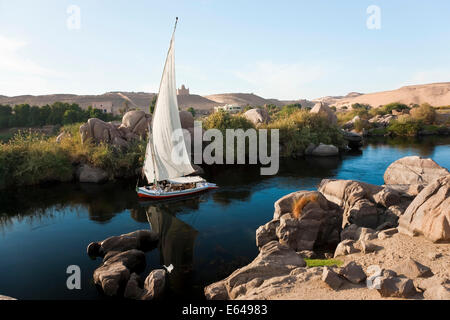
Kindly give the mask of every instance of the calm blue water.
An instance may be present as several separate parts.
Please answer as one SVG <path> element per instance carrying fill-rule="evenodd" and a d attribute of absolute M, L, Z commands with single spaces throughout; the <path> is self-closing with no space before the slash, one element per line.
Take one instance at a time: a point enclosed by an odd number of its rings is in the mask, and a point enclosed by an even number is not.
<path fill-rule="evenodd" d="M 220 184 L 220 189 L 193 198 L 159 203 L 139 203 L 134 191 L 135 181 L 96 185 L 65 184 L 53 186 L 28 188 L 22 191 L 2 192 L 0 198 L 0 293 L 22 299 L 104 299 L 102 295 L 93 284 L 91 276 L 102 260 L 91 260 L 86 253 L 88 243 L 116 235 L 150 227 L 161 233 L 159 248 L 147 253 L 147 268 L 142 275 L 162 265 L 174 264 L 175 269 L 170 278 L 170 294 L 179 299 L 202 299 L 202 290 L 205 285 L 225 277 L 237 268 L 249 263 L 257 254 L 255 243 L 255 229 L 272 218 L 274 201 L 291 192 L 304 189 L 313 190 L 323 178 L 355 179 L 375 184 L 383 184 L 383 174 L 388 165 L 399 158 L 409 155 L 418 155 L 432 158 L 442 166 L 450 168 L 450 139 L 446 138 L 419 140 L 406 140 L 372 141 L 359 153 L 348 154 L 339 159 L 326 158 L 283 161 L 279 175 L 272 177 L 260 177 L 258 168 L 246 167 L 214 167 L 205 176 L 211 181 Z M 70 265 L 79 265 L 82 272 L 81 290 L 68 290 L 66 286 L 66 268 Z"/>

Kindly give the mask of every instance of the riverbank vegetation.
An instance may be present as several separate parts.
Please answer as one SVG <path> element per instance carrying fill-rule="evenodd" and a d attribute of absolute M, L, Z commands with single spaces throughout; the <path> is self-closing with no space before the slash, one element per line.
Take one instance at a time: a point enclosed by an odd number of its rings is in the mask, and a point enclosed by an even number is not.
<path fill-rule="evenodd" d="M 16 127 L 37 127 L 47 125 L 66 125 L 81 122 L 85 122 L 90 118 L 98 118 L 104 121 L 120 120 L 121 116 L 116 116 L 110 113 L 107 113 L 102 110 L 90 107 L 86 110 L 82 109 L 79 105 L 74 103 L 72 104 L 60 102 L 56 102 L 51 105 L 45 105 L 41 107 L 35 106 L 31 106 L 28 104 L 20 104 L 13 107 L 6 105 L 0 105 L 0 129 Z"/>
<path fill-rule="evenodd" d="M 16 133 L 7 143 L 0 143 L 0 188 L 38 184 L 53 181 L 70 181 L 75 177 L 77 166 L 83 163 L 104 169 L 111 177 L 119 177 L 134 176 L 137 168 L 142 164 L 146 141 L 135 141 L 126 150 L 106 144 L 81 143 L 79 128 L 80 124 L 74 124 L 65 126 L 60 130 L 66 133 L 64 138 L 57 144 L 55 136 L 48 136 L 27 131 Z"/>
<path fill-rule="evenodd" d="M 306 109 L 302 109 L 300 105 L 289 105 L 282 108 L 278 108 L 278 112 L 272 112 L 273 121 L 259 126 L 258 129 L 266 129 L 270 132 L 273 129 L 279 129 L 279 139 L 281 147 L 280 156 L 287 157 L 299 154 L 303 154 L 304 150 L 311 144 L 318 145 L 321 143 L 334 145 L 340 148 L 344 148 L 346 144 L 341 131 L 338 126 L 330 124 L 326 116 L 319 114 L 311 113 Z M 245 130 L 256 127 L 252 123 L 240 114 L 234 115 L 224 112 L 216 112 L 207 117 L 203 121 L 203 129 L 218 129 L 224 132 L 227 129 L 243 129 Z"/>
<path fill-rule="evenodd" d="M 267 129 L 279 129 L 280 135 L 280 140 L 281 148 L 280 155 L 286 157 L 298 154 L 303 154 L 304 150 L 311 144 L 318 145 L 321 143 L 334 145 L 340 148 L 344 148 L 346 144 L 342 133 L 338 126 L 330 124 L 327 117 L 321 114 L 311 113 L 308 110 L 300 109 L 281 117 L 276 120 L 268 124 L 261 127 Z"/>
<path fill-rule="evenodd" d="M 440 114 L 446 112 L 447 107 L 434 107 L 426 103 L 419 105 L 408 106 L 401 103 L 391 103 L 377 108 L 373 108 L 369 105 L 353 104 L 351 110 L 342 112 L 342 111 L 337 114 L 339 124 L 344 127 L 351 122 L 353 130 L 360 133 L 367 132 L 374 135 L 386 135 L 409 136 L 413 136 L 421 134 L 439 134 L 446 131 L 450 124 L 449 121 L 437 121 Z M 376 119 L 380 117 L 385 117 L 388 116 L 393 116 L 387 126 L 378 127 Z"/>

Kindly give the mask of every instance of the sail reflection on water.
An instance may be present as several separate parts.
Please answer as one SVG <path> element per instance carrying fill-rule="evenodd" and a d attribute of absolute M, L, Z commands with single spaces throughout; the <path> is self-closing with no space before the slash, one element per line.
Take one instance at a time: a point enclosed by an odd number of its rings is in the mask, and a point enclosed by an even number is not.
<path fill-rule="evenodd" d="M 175 214 L 171 214 L 169 205 L 159 204 L 150 205 L 146 210 L 147 218 L 150 225 L 151 229 L 157 232 L 159 236 L 159 242 L 158 247 L 160 254 L 160 261 L 161 265 L 169 266 L 171 264 L 175 267 L 169 275 L 169 283 L 172 290 L 176 292 L 181 292 L 192 280 L 194 252 L 194 247 L 198 232 L 193 227 L 177 218 Z"/>

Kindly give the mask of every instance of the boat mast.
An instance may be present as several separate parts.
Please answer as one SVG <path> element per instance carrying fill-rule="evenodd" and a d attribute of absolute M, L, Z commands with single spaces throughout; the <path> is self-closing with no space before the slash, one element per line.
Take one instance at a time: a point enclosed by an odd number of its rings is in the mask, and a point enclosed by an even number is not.
<path fill-rule="evenodd" d="M 165 63 L 161 79 L 157 98 L 155 103 L 155 107 L 153 111 L 153 114 L 155 114 L 156 110 L 158 104 L 159 94 L 161 90 L 162 82 L 165 74 L 167 63 L 167 59 L 172 48 L 172 45 L 177 25 L 178 19 L 178 17 L 176 17 L 175 25 L 174 28 L 169 47 L 167 54 Z M 149 139 L 153 164 L 154 182 L 154 184 L 155 188 L 157 184 L 156 173 L 156 169 L 155 152 L 153 144 L 153 137 L 151 128 L 153 127 L 153 122 L 154 118 L 152 114 L 152 118 L 151 125 L 149 125 Z"/>

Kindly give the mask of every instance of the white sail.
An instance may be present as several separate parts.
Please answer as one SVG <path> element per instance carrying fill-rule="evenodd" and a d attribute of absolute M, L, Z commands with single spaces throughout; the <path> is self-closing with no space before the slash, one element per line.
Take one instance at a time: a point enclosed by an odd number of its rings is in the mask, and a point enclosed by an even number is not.
<path fill-rule="evenodd" d="M 152 136 L 149 138 L 144 165 L 144 172 L 148 182 L 167 180 L 173 178 L 181 177 L 192 173 L 195 171 L 192 166 L 188 155 L 183 136 L 178 135 L 178 141 L 174 143 L 173 138 L 174 132 L 181 132 L 181 124 L 180 120 L 177 100 L 175 74 L 174 47 L 174 34 L 171 41 L 162 77 L 157 101 L 153 115 L 152 126 Z M 173 159 L 173 153 L 175 149 L 178 158 Z"/>

